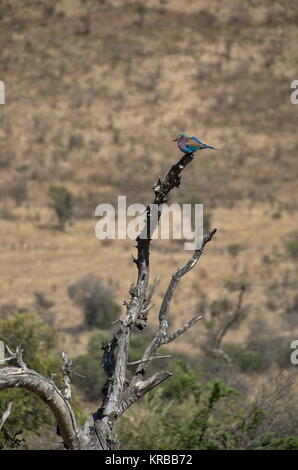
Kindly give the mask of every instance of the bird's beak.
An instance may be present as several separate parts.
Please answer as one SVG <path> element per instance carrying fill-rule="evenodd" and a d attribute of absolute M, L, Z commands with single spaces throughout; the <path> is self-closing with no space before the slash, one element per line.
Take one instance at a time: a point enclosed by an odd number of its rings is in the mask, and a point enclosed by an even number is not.
<path fill-rule="evenodd" d="M 173 141 L 174 142 L 176 142 L 178 140 L 177 136 Z"/>

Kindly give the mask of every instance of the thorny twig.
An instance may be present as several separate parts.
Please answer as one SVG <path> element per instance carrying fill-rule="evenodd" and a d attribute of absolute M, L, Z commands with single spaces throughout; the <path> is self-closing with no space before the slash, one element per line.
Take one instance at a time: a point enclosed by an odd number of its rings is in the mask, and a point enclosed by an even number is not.
<path fill-rule="evenodd" d="M 6 344 L 5 346 L 6 348 L 10 355 L 10 356 L 1 360 L 0 359 L 0 364 L 3 364 L 12 360 L 16 360 L 18 366 L 24 369 L 27 369 L 27 366 L 22 356 L 24 351 L 22 345 L 16 347 L 16 350 L 13 352 Z"/>
<path fill-rule="evenodd" d="M 11 412 L 12 404 L 13 406 L 13 401 L 10 401 L 6 409 L 3 413 L 0 419 L 0 431 L 1 431 L 4 424 L 9 416 Z"/>
<path fill-rule="evenodd" d="M 63 362 L 63 364 L 61 368 L 63 378 L 64 386 L 65 384 L 64 393 L 64 398 L 70 402 L 71 402 L 71 395 L 72 397 L 71 390 L 71 377 L 72 371 L 71 369 L 72 361 L 69 361 L 66 353 L 62 352 L 61 354 Z"/>

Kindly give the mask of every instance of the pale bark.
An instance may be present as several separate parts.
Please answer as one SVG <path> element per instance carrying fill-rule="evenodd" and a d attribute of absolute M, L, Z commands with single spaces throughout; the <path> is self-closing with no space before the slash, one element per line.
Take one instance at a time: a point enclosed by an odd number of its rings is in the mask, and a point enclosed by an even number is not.
<path fill-rule="evenodd" d="M 35 371 L 27 368 L 8 367 L 6 368 L 0 369 L 0 390 L 15 387 L 21 387 L 34 393 L 40 397 L 47 405 L 51 410 L 54 415 L 60 430 L 63 441 L 68 448 L 72 449 L 79 448 L 78 430 L 73 412 L 71 407 L 61 393 L 53 381 L 42 376 Z"/>

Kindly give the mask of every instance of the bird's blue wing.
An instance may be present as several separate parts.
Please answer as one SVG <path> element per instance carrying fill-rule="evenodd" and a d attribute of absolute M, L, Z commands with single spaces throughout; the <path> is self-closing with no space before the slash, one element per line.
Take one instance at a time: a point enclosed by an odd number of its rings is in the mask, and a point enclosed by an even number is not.
<path fill-rule="evenodd" d="M 199 140 L 199 139 L 194 136 L 193 136 L 189 139 L 195 142 L 194 143 L 194 144 L 197 143 L 201 146 L 205 146 L 205 144 Z M 191 141 L 190 144 L 191 146 Z"/>
<path fill-rule="evenodd" d="M 197 139 L 197 138 L 192 137 L 188 139 L 187 139 L 185 143 L 185 145 L 186 149 L 190 152 L 194 152 L 201 149 L 206 147 L 205 144 L 204 144 Z"/>

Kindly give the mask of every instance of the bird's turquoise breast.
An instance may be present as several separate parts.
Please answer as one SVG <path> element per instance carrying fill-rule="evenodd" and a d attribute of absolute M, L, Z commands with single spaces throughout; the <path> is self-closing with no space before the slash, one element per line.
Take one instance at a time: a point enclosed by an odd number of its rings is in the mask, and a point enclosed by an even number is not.
<path fill-rule="evenodd" d="M 197 152 L 195 151 L 199 150 L 200 147 L 198 146 L 192 146 L 186 145 L 185 148 L 187 151 L 188 152 Z"/>

